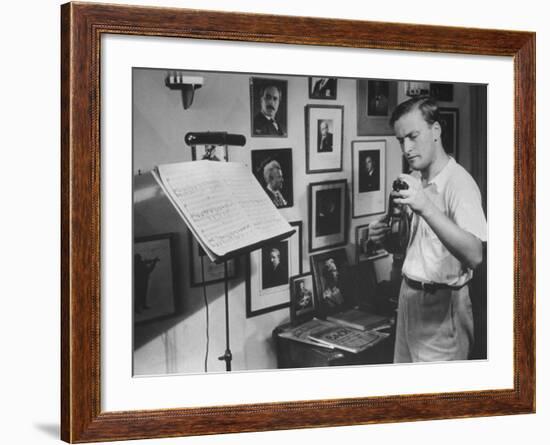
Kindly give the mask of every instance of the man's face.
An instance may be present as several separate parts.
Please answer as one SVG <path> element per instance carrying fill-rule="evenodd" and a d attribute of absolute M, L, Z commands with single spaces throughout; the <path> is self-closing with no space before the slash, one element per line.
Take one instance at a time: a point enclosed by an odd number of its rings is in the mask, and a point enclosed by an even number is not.
<path fill-rule="evenodd" d="M 373 170 L 373 162 L 371 157 L 369 156 L 367 156 L 365 160 L 365 166 L 367 171 L 370 172 Z"/>
<path fill-rule="evenodd" d="M 321 135 L 324 137 L 325 136 L 328 134 L 328 124 L 326 122 L 322 122 L 320 126 Z"/>
<path fill-rule="evenodd" d="M 279 169 L 273 169 L 271 173 L 271 177 L 270 184 L 271 189 L 275 191 L 277 190 L 281 190 L 282 189 L 284 180 L 282 171 Z"/>
<path fill-rule="evenodd" d="M 436 150 L 436 145 L 434 139 L 440 138 L 440 127 L 437 122 L 430 126 L 424 119 L 419 109 L 414 109 L 397 120 L 394 125 L 395 134 L 401 146 L 402 151 L 412 169 L 422 171 L 429 167 L 435 158 Z"/>
<path fill-rule="evenodd" d="M 276 114 L 278 110 L 280 98 L 279 91 L 274 87 L 268 87 L 264 92 L 263 96 L 261 98 L 261 104 L 262 112 L 267 116 L 274 119 Z"/>
<path fill-rule="evenodd" d="M 279 263 L 280 265 L 280 260 L 279 253 L 275 251 L 271 251 L 270 256 L 270 261 L 273 267 L 274 268 L 278 267 Z"/>

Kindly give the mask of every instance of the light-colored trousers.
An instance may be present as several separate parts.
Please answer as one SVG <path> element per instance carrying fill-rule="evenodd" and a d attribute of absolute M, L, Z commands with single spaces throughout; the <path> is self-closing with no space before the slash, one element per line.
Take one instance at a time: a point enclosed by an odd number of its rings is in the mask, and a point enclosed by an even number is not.
<path fill-rule="evenodd" d="M 411 288 L 403 279 L 399 296 L 394 357 L 394 363 L 459 360 L 466 360 L 473 346 L 473 318 L 471 302 L 467 284 L 458 290 L 446 289 L 440 289 L 432 293 Z"/>

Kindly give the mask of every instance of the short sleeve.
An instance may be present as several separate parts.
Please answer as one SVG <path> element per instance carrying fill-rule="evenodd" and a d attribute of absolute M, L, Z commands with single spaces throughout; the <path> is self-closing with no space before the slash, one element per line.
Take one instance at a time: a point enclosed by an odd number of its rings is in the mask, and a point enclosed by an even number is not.
<path fill-rule="evenodd" d="M 487 225 L 486 218 L 483 211 L 480 192 L 477 185 L 471 176 L 461 175 L 452 183 L 449 189 L 450 197 L 449 201 L 451 218 L 458 226 L 479 238 L 483 242 L 487 241 Z"/>

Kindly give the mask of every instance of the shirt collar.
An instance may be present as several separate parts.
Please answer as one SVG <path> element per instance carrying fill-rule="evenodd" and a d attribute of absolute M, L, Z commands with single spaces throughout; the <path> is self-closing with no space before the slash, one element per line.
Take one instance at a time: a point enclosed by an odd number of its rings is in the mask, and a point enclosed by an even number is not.
<path fill-rule="evenodd" d="M 428 182 L 428 184 L 435 184 L 439 192 L 443 189 L 456 165 L 456 162 L 453 157 L 449 156 L 449 159 L 447 163 L 444 167 L 433 179 Z"/>

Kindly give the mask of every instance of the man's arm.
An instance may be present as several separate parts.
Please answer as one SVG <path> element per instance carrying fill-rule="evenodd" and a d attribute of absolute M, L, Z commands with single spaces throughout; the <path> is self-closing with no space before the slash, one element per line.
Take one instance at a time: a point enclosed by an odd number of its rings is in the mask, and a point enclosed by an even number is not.
<path fill-rule="evenodd" d="M 436 207 L 424 191 L 419 180 L 409 175 L 401 175 L 400 178 L 405 180 L 409 184 L 409 189 L 399 191 L 395 193 L 395 202 L 399 204 L 407 204 L 416 213 L 425 220 L 443 244 L 460 262 L 473 269 L 477 267 L 482 261 L 482 242 L 478 237 L 461 228 Z"/>

